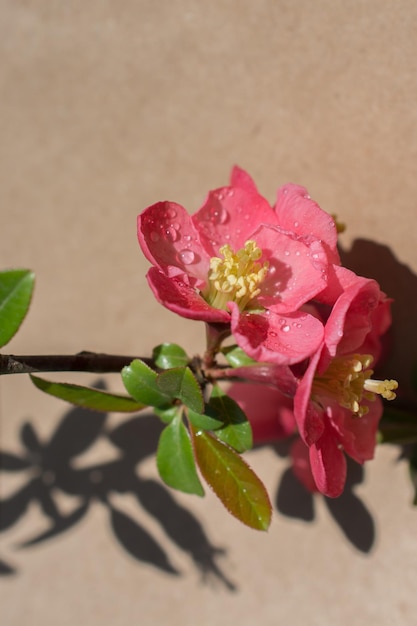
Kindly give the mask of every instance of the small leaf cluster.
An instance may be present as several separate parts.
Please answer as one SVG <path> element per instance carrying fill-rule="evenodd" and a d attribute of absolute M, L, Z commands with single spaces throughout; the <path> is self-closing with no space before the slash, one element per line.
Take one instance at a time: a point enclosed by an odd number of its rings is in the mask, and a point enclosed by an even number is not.
<path fill-rule="evenodd" d="M 204 488 L 199 477 L 198 470 L 231 514 L 250 527 L 262 530 L 268 529 L 271 516 L 271 506 L 264 485 L 239 454 L 252 447 L 252 434 L 250 425 L 243 411 L 217 384 L 213 385 L 207 401 L 205 401 L 201 386 L 189 366 L 190 360 L 184 350 L 175 344 L 163 344 L 154 349 L 153 359 L 160 371 L 155 371 L 138 358 L 122 370 L 122 378 L 127 391 L 136 402 L 153 407 L 154 411 L 166 425 L 160 436 L 157 452 L 157 466 L 161 477 L 167 485 L 184 492 L 204 496 Z"/>

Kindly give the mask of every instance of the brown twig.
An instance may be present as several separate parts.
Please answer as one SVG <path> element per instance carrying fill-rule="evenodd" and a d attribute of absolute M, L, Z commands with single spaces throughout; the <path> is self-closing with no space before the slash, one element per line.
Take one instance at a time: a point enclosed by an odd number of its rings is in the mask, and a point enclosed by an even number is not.
<path fill-rule="evenodd" d="M 130 364 L 135 358 L 140 358 L 151 367 L 155 369 L 155 365 L 152 359 L 140 357 L 113 355 L 83 351 L 74 355 L 0 355 L 0 375 L 15 374 L 21 374 L 37 372 L 52 372 L 65 371 L 99 373 L 113 373 L 120 372 L 123 367 Z"/>

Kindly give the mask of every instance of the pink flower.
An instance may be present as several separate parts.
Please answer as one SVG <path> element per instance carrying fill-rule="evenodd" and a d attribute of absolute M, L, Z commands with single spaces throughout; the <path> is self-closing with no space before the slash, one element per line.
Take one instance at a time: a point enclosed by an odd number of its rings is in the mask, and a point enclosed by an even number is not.
<path fill-rule="evenodd" d="M 181 205 L 170 202 L 161 202 L 151 206 L 138 216 L 138 239 L 144 254 L 153 266 L 147 274 L 149 284 L 158 301 L 181 316 L 210 323 L 229 324 L 237 342 L 253 359 L 285 364 L 299 362 L 316 351 L 322 341 L 323 329 L 320 321 L 300 308 L 327 288 L 327 269 L 338 263 L 335 221 L 312 201 L 303 187 L 288 184 L 279 190 L 277 204 L 273 207 L 259 194 L 253 181 L 242 169 L 233 168 L 230 185 L 210 192 L 202 208 L 191 217 Z"/>
<path fill-rule="evenodd" d="M 325 323 L 324 338 L 320 349 L 313 355 L 297 389 L 294 400 L 294 413 L 301 437 L 308 447 L 312 473 L 318 490 L 330 497 L 337 497 L 343 490 L 346 477 L 346 461 L 344 452 L 360 464 L 373 457 L 378 425 L 383 409 L 378 394 L 389 400 L 395 398 L 396 381 L 379 381 L 371 379 L 373 372 L 370 368 L 379 357 L 381 350 L 381 336 L 387 329 L 390 323 L 389 301 L 381 291 L 375 281 L 360 277 L 343 268 L 338 268 L 337 273 L 341 291 Z"/>
<path fill-rule="evenodd" d="M 286 438 L 292 435 L 296 432 L 296 426 L 294 418 L 292 398 L 286 396 L 276 389 L 263 385 L 252 383 L 234 383 L 227 391 L 228 395 L 234 399 L 245 413 L 251 424 L 253 435 L 254 444 L 262 444 L 269 443 Z"/>

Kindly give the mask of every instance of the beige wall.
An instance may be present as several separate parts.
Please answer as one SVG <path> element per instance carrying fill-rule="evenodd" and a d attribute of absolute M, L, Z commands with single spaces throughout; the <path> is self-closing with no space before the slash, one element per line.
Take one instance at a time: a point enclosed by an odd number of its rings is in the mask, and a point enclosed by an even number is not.
<path fill-rule="evenodd" d="M 38 276 L 31 314 L 9 348 L 18 353 L 74 352 L 81 349 L 148 354 L 154 344 L 173 338 L 195 353 L 203 347 L 202 325 L 178 319 L 155 303 L 144 278 L 146 265 L 136 242 L 135 221 L 138 211 L 158 199 L 176 200 L 192 211 L 199 207 L 208 189 L 226 184 L 231 166 L 236 162 L 252 174 L 261 190 L 272 202 L 277 187 L 288 180 L 305 185 L 326 210 L 337 213 L 349 228 L 341 240 L 348 263 L 362 273 L 375 276 L 395 299 L 394 353 L 388 374 L 400 380 L 404 396 L 411 397 L 407 376 L 417 349 L 416 317 L 417 117 L 417 6 L 413 2 L 240 0 L 204 3 L 181 0 L 74 1 L 2 0 L 0 4 L 0 137 L 0 266 L 30 266 Z M 230 593 L 224 584 L 202 585 L 189 553 L 166 535 L 156 517 L 141 509 L 132 494 L 111 493 L 113 508 L 127 512 L 161 544 L 183 577 L 173 577 L 134 559 L 135 541 L 126 529 L 119 533 L 131 549 L 117 543 L 109 525 L 110 507 L 96 502 L 71 530 L 30 549 L 15 550 L 17 544 L 45 530 L 50 520 L 35 502 L 0 538 L 0 559 L 17 574 L 4 577 L 0 590 L 2 612 L 7 624 L 181 624 L 253 624 L 257 618 L 265 624 L 349 624 L 361 614 L 361 623 L 409 624 L 414 608 L 417 515 L 410 507 L 411 493 L 404 463 L 396 463 L 396 449 L 383 449 L 366 469 L 364 482 L 355 488 L 363 506 L 351 495 L 339 505 L 349 523 L 348 540 L 323 500 L 316 498 L 314 521 L 293 520 L 278 513 L 268 535 L 253 534 L 228 517 L 210 494 L 204 501 L 174 495 L 204 526 L 205 540 L 227 551 L 216 563 L 240 591 Z M 2 449 L 20 453 L 19 430 L 26 419 L 48 440 L 68 408 L 43 396 L 22 379 L 1 379 Z M 252 452 L 250 460 L 274 495 L 287 462 L 269 449 Z M 104 435 L 82 462 L 97 463 L 116 453 Z M 12 494 L 26 479 L 18 472 L 3 482 L 3 494 Z M 70 497 L 57 494 L 62 511 L 71 511 L 83 500 L 79 493 Z M 153 459 L 147 458 L 142 472 L 154 477 Z M 125 418 L 110 416 L 110 433 Z M 110 377 L 112 388 L 121 388 L 116 377 Z"/>

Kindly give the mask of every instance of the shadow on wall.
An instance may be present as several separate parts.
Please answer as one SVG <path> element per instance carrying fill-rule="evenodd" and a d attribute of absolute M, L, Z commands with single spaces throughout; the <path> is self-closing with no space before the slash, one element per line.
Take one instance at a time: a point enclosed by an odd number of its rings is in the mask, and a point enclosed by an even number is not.
<path fill-rule="evenodd" d="M 364 468 L 348 458 L 348 473 L 344 491 L 340 497 L 334 499 L 310 493 L 305 489 L 295 476 L 291 468 L 287 469 L 282 476 L 276 493 L 275 502 L 276 507 L 280 513 L 288 517 L 309 521 L 313 521 L 315 517 L 314 505 L 317 498 L 322 497 L 330 513 L 346 538 L 355 548 L 364 553 L 368 553 L 373 547 L 375 540 L 375 523 L 365 505 L 354 492 L 354 487 L 364 481 Z M 275 447 L 278 456 L 288 456 L 288 446 L 286 442 Z"/>
<path fill-rule="evenodd" d="M 180 575 L 166 551 L 145 527 L 113 505 L 110 498 L 112 493 L 131 494 L 137 499 L 138 504 L 157 520 L 168 538 L 179 548 L 188 554 L 204 578 L 210 577 L 217 579 L 230 591 L 236 590 L 235 586 L 222 571 L 217 563 L 218 557 L 224 555 L 225 551 L 212 545 L 201 524 L 193 514 L 176 502 L 172 491 L 156 480 L 139 477 L 136 466 L 155 453 L 162 425 L 153 415 L 145 414 L 131 418 L 110 431 L 106 429 L 107 415 L 76 408 L 65 415 L 48 442 L 41 442 L 32 424 L 28 421 L 21 427 L 20 436 L 25 451 L 20 457 L 4 451 L 0 452 L 0 470 L 7 472 L 27 472 L 30 477 L 26 485 L 10 497 L 1 501 L 0 530 L 5 531 L 16 523 L 25 513 L 30 503 L 36 501 L 42 510 L 46 520 L 46 530 L 20 544 L 19 548 L 27 548 L 45 542 L 74 527 L 97 502 L 107 507 L 113 533 L 120 545 L 133 557 L 140 562 L 147 563 L 173 576 Z M 117 448 L 120 455 L 116 460 L 79 469 L 73 467 L 74 458 L 96 444 L 103 436 Z M 62 515 L 53 497 L 57 490 L 79 498 L 79 504 L 70 514 Z M 15 573 L 14 568 L 0 560 L 0 574 L 6 575 Z"/>

